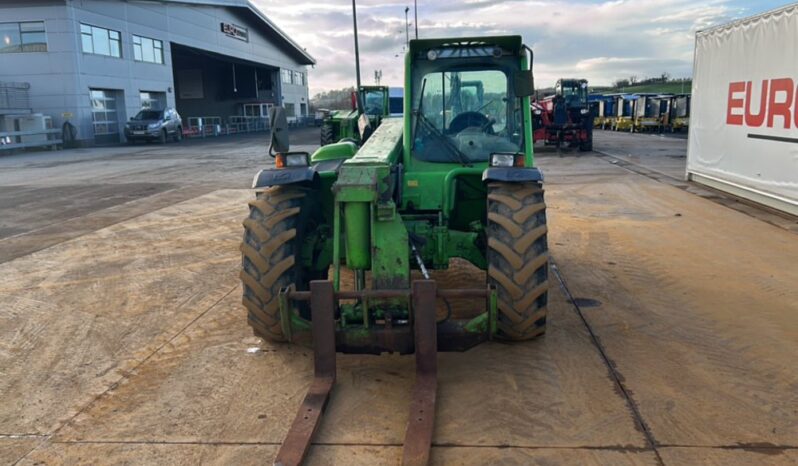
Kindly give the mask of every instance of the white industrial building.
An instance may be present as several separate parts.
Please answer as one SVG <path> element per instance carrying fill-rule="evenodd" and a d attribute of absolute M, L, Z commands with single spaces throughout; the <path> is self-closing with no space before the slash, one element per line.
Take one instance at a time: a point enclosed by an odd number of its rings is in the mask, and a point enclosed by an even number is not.
<path fill-rule="evenodd" d="M 290 119 L 299 119 L 308 115 L 307 67 L 315 63 L 312 57 L 274 24 L 264 13 L 247 0 L 13 0 L 0 2 L 0 120 L 9 115 L 42 114 L 58 129 L 67 119 L 78 128 L 78 140 L 84 144 L 124 142 L 123 124 L 143 107 L 175 107 L 186 123 L 191 119 L 212 118 L 222 124 L 244 117 L 266 117 L 270 106 L 283 105 Z"/>

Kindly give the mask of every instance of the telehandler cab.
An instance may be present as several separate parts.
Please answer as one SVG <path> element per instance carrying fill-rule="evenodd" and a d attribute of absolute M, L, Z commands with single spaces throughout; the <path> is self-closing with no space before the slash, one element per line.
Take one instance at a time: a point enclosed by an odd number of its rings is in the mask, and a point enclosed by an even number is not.
<path fill-rule="evenodd" d="M 335 353 L 416 353 L 417 372 L 403 450 L 403 464 L 426 464 L 432 436 L 436 393 L 437 351 L 462 351 L 489 339 L 526 340 L 543 334 L 546 322 L 548 260 L 546 214 L 540 171 L 534 167 L 530 99 L 533 92 L 532 53 L 519 36 L 413 40 L 406 55 L 404 117 L 385 119 L 362 147 L 346 141 L 321 147 L 312 155 L 289 151 L 278 109 L 270 152 L 275 157 L 275 167 L 259 171 L 252 184 L 257 196 L 251 203 L 243 240 L 243 300 L 253 332 L 267 340 L 313 346 L 316 377 L 274 462 L 285 465 L 302 463 L 335 380 Z M 462 289 L 442 289 L 429 279 L 429 270 L 447 269 L 451 258 L 461 258 L 488 272 L 485 283 L 464 283 Z M 470 298 L 476 309 L 473 315 L 436 317 L 436 303 L 460 298 Z M 344 290 L 341 278 L 343 270 L 354 273 L 354 285 Z"/>
<path fill-rule="evenodd" d="M 559 79 L 555 86 L 555 93 L 540 100 L 532 103 L 535 130 L 533 134 L 535 141 L 542 140 L 548 145 L 578 147 L 580 151 L 592 151 L 594 117 L 588 99 L 588 81 L 584 79 Z"/>
<path fill-rule="evenodd" d="M 331 112 L 324 118 L 320 133 L 320 142 L 322 146 L 340 141 L 344 139 L 350 139 L 359 144 L 364 143 L 373 132 L 390 113 L 390 89 L 385 86 L 363 86 L 352 93 L 352 111 L 344 111 L 336 110 Z M 361 126 L 365 123 L 363 130 L 361 135 Z"/>

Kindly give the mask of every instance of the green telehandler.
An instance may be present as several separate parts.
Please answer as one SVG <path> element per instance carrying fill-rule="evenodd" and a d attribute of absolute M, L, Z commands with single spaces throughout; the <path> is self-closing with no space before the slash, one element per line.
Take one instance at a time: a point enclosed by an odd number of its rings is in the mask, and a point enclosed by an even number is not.
<path fill-rule="evenodd" d="M 529 340 L 545 331 L 548 287 L 548 257 L 546 215 L 541 172 L 534 166 L 530 98 L 534 91 L 531 67 L 532 53 L 519 36 L 411 40 L 405 59 L 405 97 L 403 118 L 386 118 L 361 148 L 349 141 L 324 145 L 312 155 L 289 151 L 281 109 L 277 109 L 270 153 L 275 157 L 275 167 L 259 171 L 252 184 L 257 196 L 251 203 L 243 240 L 243 300 L 253 332 L 266 340 L 313 346 L 315 378 L 274 463 L 301 464 L 335 381 L 335 353 L 415 353 L 417 372 L 403 450 L 403 464 L 427 464 L 432 435 L 436 393 L 437 351 L 462 351 L 488 339 Z M 460 258 L 487 272 L 482 283 L 467 283 L 465 288 L 443 288 L 430 278 L 430 271 L 447 269 L 452 258 Z M 451 312 L 450 301 L 467 298 L 476 310 L 464 318 Z M 449 311 L 440 319 L 435 304 L 444 303 Z M 342 271 L 352 275 L 351 286 L 343 286 Z"/>
<path fill-rule="evenodd" d="M 358 90 L 352 93 L 352 110 L 348 111 L 342 110 L 331 111 L 323 120 L 320 135 L 320 144 L 323 146 L 343 140 L 351 140 L 359 145 L 366 141 L 371 134 L 390 113 L 389 90 L 388 86 L 361 86 Z M 366 124 L 363 128 L 362 134 L 360 125 Z M 365 114 L 365 120 L 361 117 Z"/>

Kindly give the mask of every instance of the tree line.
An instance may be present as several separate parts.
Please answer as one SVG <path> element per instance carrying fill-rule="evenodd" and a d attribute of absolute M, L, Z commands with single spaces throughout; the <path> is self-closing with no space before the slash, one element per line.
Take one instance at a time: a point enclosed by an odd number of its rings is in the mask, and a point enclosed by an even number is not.
<path fill-rule="evenodd" d="M 690 81 L 690 78 L 672 78 L 669 73 L 664 72 L 659 76 L 640 79 L 637 75 L 632 75 L 627 78 L 619 79 L 613 82 L 613 88 L 619 89 L 634 86 L 652 84 L 662 84 L 676 82 L 686 82 Z"/>
<path fill-rule="evenodd" d="M 355 91 L 354 87 L 347 87 L 345 88 L 325 91 L 315 94 L 311 99 L 311 109 L 315 111 L 318 109 L 341 110 L 346 110 L 351 109 L 351 94 Z"/>

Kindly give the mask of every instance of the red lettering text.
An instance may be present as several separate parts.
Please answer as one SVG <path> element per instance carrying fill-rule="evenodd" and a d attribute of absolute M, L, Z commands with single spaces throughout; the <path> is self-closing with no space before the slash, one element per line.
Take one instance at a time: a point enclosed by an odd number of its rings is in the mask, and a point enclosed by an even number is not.
<path fill-rule="evenodd" d="M 794 119 L 795 127 L 798 128 L 798 89 L 797 87 L 795 94 L 795 104 L 793 113 Z"/>
<path fill-rule="evenodd" d="M 761 81 L 761 89 L 757 90 L 753 81 L 742 81 L 729 83 L 727 101 L 726 124 L 731 125 L 744 125 L 751 128 L 763 127 L 766 121 L 768 128 L 780 128 L 789 129 L 794 128 L 798 129 L 798 90 L 795 79 L 786 77 Z"/>
<path fill-rule="evenodd" d="M 746 82 L 734 82 L 729 84 L 727 115 L 727 124 L 732 125 L 743 125 L 743 114 L 735 114 L 731 111 L 735 109 L 742 109 L 744 104 L 743 99 L 735 99 L 734 94 L 745 92 L 746 88 Z"/>
<path fill-rule="evenodd" d="M 768 80 L 763 80 L 762 83 L 761 96 L 759 100 L 759 112 L 755 115 L 751 113 L 752 93 L 753 84 L 751 81 L 747 82 L 745 100 L 745 124 L 750 127 L 760 127 L 764 122 L 766 116 L 768 93 Z"/>
<path fill-rule="evenodd" d="M 792 119 L 791 112 L 795 90 L 795 86 L 793 80 L 789 78 L 771 80 L 768 105 L 768 127 L 774 127 L 774 119 L 777 115 L 783 117 L 784 128 L 789 130 Z M 777 101 L 777 95 L 780 93 L 786 94 L 786 98 L 782 101 Z"/>

